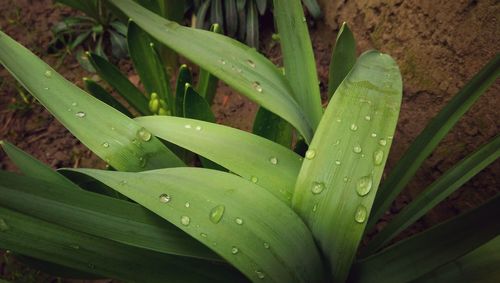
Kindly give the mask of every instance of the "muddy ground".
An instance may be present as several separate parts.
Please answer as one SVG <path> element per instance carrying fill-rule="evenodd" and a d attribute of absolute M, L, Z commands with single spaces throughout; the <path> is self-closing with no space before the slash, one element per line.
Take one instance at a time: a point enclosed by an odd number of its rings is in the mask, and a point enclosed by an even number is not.
<path fill-rule="evenodd" d="M 358 42 L 358 53 L 374 48 L 384 51 L 396 59 L 403 74 L 404 94 L 399 123 L 386 170 L 388 173 L 406 149 L 428 122 L 487 61 L 500 51 L 500 25 L 497 18 L 500 13 L 500 4 L 497 0 L 469 1 L 424 0 L 420 1 L 334 0 L 323 1 L 324 21 L 308 21 L 315 51 L 322 92 L 326 91 L 330 55 L 340 24 L 345 21 L 349 23 Z M 53 167 L 103 167 L 104 163 L 97 158 L 56 121 L 47 111 L 36 102 L 22 103 L 16 85 L 6 70 L 0 67 L 0 139 L 8 140 Z M 397 200 L 385 218 L 389 219 L 417 194 L 459 160 L 498 134 L 499 130 L 500 83 L 496 82 L 478 101 L 426 161 L 406 191 Z M 71 54 L 61 61 L 60 57 L 47 52 L 48 44 L 52 38 L 50 29 L 57 21 L 74 12 L 60 6 L 54 6 L 51 0 L 34 1 L 24 0 L 0 0 L 0 29 L 20 42 L 53 66 L 68 79 L 81 87 L 83 76 L 92 76 L 80 67 Z M 499 192 L 500 161 L 497 161 L 464 185 L 461 189 L 404 232 L 401 238 L 415 233 L 478 205 Z M 258 106 L 221 84 L 213 108 L 219 122 L 246 130 L 250 129 Z M 260 49 L 279 65 L 281 59 L 279 48 L 270 38 L 272 22 L 264 20 Z M 0 168 L 4 170 L 16 170 L 4 153 L 0 151 Z M 121 69 L 131 77 L 136 76 L 129 62 L 121 61 Z M 7 272 L 5 264 L 0 267 L 0 274 Z"/>

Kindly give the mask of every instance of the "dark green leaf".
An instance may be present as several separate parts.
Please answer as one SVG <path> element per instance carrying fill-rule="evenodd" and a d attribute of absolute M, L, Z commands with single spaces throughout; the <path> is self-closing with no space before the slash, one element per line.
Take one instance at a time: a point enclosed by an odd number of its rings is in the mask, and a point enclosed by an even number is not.
<path fill-rule="evenodd" d="M 88 92 L 101 101 L 107 104 L 129 117 L 133 117 L 133 115 L 119 102 L 109 93 L 102 87 L 97 83 L 87 78 L 83 78 L 84 83 L 86 88 Z"/>
<path fill-rule="evenodd" d="M 328 97 L 331 98 L 335 91 L 350 71 L 354 65 L 356 61 L 356 43 L 354 37 L 347 24 L 344 22 L 337 36 L 336 44 L 332 54 L 329 71 Z"/>
<path fill-rule="evenodd" d="M 258 111 L 254 121 L 253 128 L 253 133 L 275 142 L 284 146 L 285 147 L 290 148 L 292 143 L 292 133 L 293 129 L 290 124 L 278 116 L 264 108 L 260 108 Z"/>

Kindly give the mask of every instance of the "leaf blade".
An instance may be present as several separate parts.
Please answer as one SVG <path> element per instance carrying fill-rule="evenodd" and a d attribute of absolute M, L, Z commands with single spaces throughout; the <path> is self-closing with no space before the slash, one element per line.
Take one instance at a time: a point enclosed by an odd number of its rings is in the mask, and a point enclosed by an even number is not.
<path fill-rule="evenodd" d="M 347 24 L 344 22 L 341 27 L 337 37 L 336 44 L 332 53 L 331 61 L 329 67 L 329 73 L 328 96 L 330 98 L 343 80 L 347 75 L 354 65 L 356 61 L 356 45 L 354 37 Z"/>
<path fill-rule="evenodd" d="M 396 126 L 402 94 L 402 82 L 398 67 L 390 56 L 374 51 L 369 51 L 362 55 L 353 69 L 337 90 L 330 103 L 316 132 L 298 176 L 293 201 L 293 206 L 305 220 L 330 261 L 333 282 L 341 282 L 345 280 L 364 230 L 371 205 L 376 193 L 391 142 L 388 138 L 393 135 Z"/>

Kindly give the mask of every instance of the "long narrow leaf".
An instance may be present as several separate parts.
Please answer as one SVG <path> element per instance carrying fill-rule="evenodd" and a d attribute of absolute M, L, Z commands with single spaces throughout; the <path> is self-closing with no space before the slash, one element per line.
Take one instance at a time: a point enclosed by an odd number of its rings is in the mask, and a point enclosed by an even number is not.
<path fill-rule="evenodd" d="M 453 262 L 449 263 L 418 279 L 412 282 L 419 282 L 426 283 L 433 282 L 437 283 L 442 282 L 473 282 L 496 283 L 500 277 L 500 269 L 497 267 L 500 262 L 500 236 L 497 237 L 461 258 L 460 258 Z"/>
<path fill-rule="evenodd" d="M 301 165 L 300 156 L 289 149 L 253 134 L 225 126 L 195 120 L 172 117 L 142 117 L 135 120 L 155 135 L 170 142 L 203 156 L 217 163 L 235 173 L 265 188 L 285 203 L 290 203 L 297 175 Z"/>
<path fill-rule="evenodd" d="M 323 274 L 319 254 L 309 231 L 297 215 L 287 206 L 260 187 L 233 174 L 198 168 L 172 168 L 139 173 L 114 172 L 99 170 L 82 169 L 76 170 L 93 177 L 132 199 L 175 225 L 213 250 L 233 265 L 253 281 L 286 282 L 322 282 Z"/>
<path fill-rule="evenodd" d="M 352 282 L 387 282 L 388 277 L 394 282 L 410 282 L 432 271 L 437 268 L 455 260 L 494 238 L 500 234 L 500 221 L 496 221 L 492 216 L 500 215 L 500 195 L 492 200 L 471 212 L 466 213 L 397 244 L 361 261 L 354 266 L 351 275 Z"/>
<path fill-rule="evenodd" d="M 132 118 L 134 116 L 128 111 L 129 110 L 125 107 L 118 101 L 108 92 L 102 87 L 99 84 L 92 80 L 87 78 L 83 78 L 84 83 L 86 88 L 88 92 L 101 101 L 109 105 L 122 113 L 127 116 Z"/>
<path fill-rule="evenodd" d="M 350 71 L 354 65 L 356 61 L 356 43 L 354 37 L 347 24 L 343 23 L 337 36 L 335 47 L 333 51 L 329 69 L 328 97 L 330 98 L 343 80 L 347 75 Z"/>
<path fill-rule="evenodd" d="M 311 125 L 315 129 L 320 122 L 323 111 L 321 105 L 321 101 L 315 61 L 311 41 L 300 0 L 274 0 L 274 17 L 277 24 L 280 37 L 280 43 L 282 50 L 286 76 L 293 89 L 292 94 L 298 103 L 307 114 Z"/>
<path fill-rule="evenodd" d="M 109 62 L 104 58 L 92 52 L 89 56 L 93 66 L 96 70 L 100 77 L 101 77 L 117 91 L 122 97 L 126 99 L 129 104 L 143 115 L 147 115 L 152 114 L 148 107 L 148 103 L 147 99 L 138 88 L 133 85 L 120 71 L 120 70 Z"/>
<path fill-rule="evenodd" d="M 494 140 L 485 145 L 452 168 L 420 194 L 407 206 L 379 233 L 373 238 L 369 244 L 363 251 L 365 255 L 369 255 L 382 247 L 394 237 L 425 214 L 436 205 L 458 189 L 461 186 L 487 166 L 496 160 L 500 157 L 500 136 L 497 136 Z"/>
<path fill-rule="evenodd" d="M 338 88 L 327 109 L 312 141 L 299 174 L 292 204 L 308 225 L 330 261 L 333 282 L 344 282 L 356 252 L 360 240 L 363 234 L 368 215 L 382 175 L 384 166 L 391 144 L 391 138 L 395 130 L 402 96 L 402 83 L 398 67 L 390 56 L 374 51 L 369 51 L 362 55 L 350 73 Z"/>
<path fill-rule="evenodd" d="M 192 76 L 190 71 L 186 64 L 184 64 L 180 66 L 176 83 L 175 98 L 175 110 L 176 116 L 180 117 L 184 117 L 184 97 L 186 88 L 186 84 L 191 84 L 192 82 Z"/>
<path fill-rule="evenodd" d="M 246 18 L 246 41 L 245 39 L 246 44 L 254 48 L 258 48 L 259 46 L 259 18 L 256 5 L 254 1 L 250 1 L 247 5 Z"/>
<path fill-rule="evenodd" d="M 307 8 L 310 14 L 316 19 L 321 17 L 322 15 L 321 10 L 317 2 L 317 0 L 302 0 L 302 1 Z"/>
<path fill-rule="evenodd" d="M 207 71 L 203 69 L 200 69 L 200 72 L 197 87 L 198 93 L 203 97 L 204 97 L 208 104 L 211 105 L 216 94 L 218 79 Z M 213 24 L 210 29 L 213 33 L 214 32 L 221 34 L 222 32 L 221 27 L 217 24 Z"/>
<path fill-rule="evenodd" d="M 173 22 L 164 19 L 142 8 L 131 0 L 109 0 L 136 22 L 140 27 L 163 43 L 227 83 L 232 87 L 269 110 L 279 115 L 296 127 L 308 142 L 312 136 L 312 128 L 308 123 L 304 113 L 290 95 L 293 90 L 275 65 L 263 56 L 251 48 L 225 36 L 211 32 L 183 27 Z"/>
<path fill-rule="evenodd" d="M 284 146 L 290 148 L 292 144 L 292 137 L 293 129 L 288 122 L 287 122 L 280 117 L 269 111 L 263 108 L 260 108 L 257 113 L 254 121 L 253 128 L 253 133 L 275 142 Z"/>
<path fill-rule="evenodd" d="M 174 226 L 151 213 L 139 205 L 126 201 L 120 200 L 81 190 L 72 190 L 69 186 L 45 182 L 11 173 L 0 171 L 0 206 L 18 211 L 18 212 L 78 231 L 129 245 L 167 254 L 220 261 L 220 258 Z"/>
<path fill-rule="evenodd" d="M 51 168 L 15 146 L 5 141 L 0 140 L 0 145 L 7 154 L 12 161 L 20 170 L 24 175 L 28 176 L 49 182 L 58 184 L 66 186 L 72 189 L 79 188 L 78 186 L 62 175 Z"/>
<path fill-rule="evenodd" d="M 223 265 L 210 263 L 203 261 L 161 254 L 125 245 L 79 232 L 28 216 L 0 207 L 1 230 L 0 235 L 0 248 L 68 267 L 88 273 L 130 281 L 141 282 L 163 282 L 166 278 L 170 282 L 237 282 L 243 279 L 238 273 Z"/>
<path fill-rule="evenodd" d="M 157 93 L 160 99 L 163 99 L 167 104 L 171 112 L 173 108 L 173 100 L 169 84 L 169 79 L 166 72 L 165 67 L 161 60 L 149 35 L 142 30 L 132 21 L 130 21 L 128 27 L 127 41 L 131 59 L 145 89 L 148 94 Z"/>
<path fill-rule="evenodd" d="M 470 80 L 467 84 L 431 121 L 414 141 L 392 171 L 381 187 L 374 204 L 373 212 L 368 224 L 368 228 L 372 227 L 389 207 L 395 198 L 409 182 L 423 162 L 462 116 L 500 75 L 500 55 L 496 55 L 483 69 Z"/>
<path fill-rule="evenodd" d="M 121 113 L 91 96 L 69 82 L 29 51 L 0 31 L 0 61 L 26 89 L 44 105 L 66 128 L 95 153 L 116 169 L 128 171 L 137 171 L 175 166 L 183 166 L 182 162 L 157 139 L 153 137 L 136 123 Z"/>

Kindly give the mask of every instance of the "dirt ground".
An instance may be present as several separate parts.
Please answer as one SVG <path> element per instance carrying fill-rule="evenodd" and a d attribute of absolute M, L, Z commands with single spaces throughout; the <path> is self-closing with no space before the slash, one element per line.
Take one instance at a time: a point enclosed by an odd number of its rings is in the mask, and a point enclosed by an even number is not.
<path fill-rule="evenodd" d="M 426 124 L 490 58 L 500 51 L 500 25 L 497 18 L 500 13 L 500 2 L 495 0 L 463 0 L 459 1 L 433 0 L 396 0 L 392 1 L 372 0 L 325 0 L 323 4 L 324 21 L 309 21 L 322 91 L 326 91 L 331 51 L 340 25 L 344 21 L 348 22 L 358 42 L 358 53 L 374 48 L 384 51 L 395 58 L 403 74 L 404 94 L 400 117 L 386 171 L 390 170 Z M 97 158 L 56 121 L 47 111 L 36 102 L 26 104 L 22 103 L 14 82 L 6 70 L 0 67 L 0 139 L 7 140 L 55 168 L 64 167 L 101 167 L 105 164 Z M 426 161 L 408 188 L 396 201 L 384 220 L 388 220 L 423 189 L 459 160 L 498 134 L 500 99 L 500 84 L 498 80 L 478 101 Z M 56 69 L 68 79 L 81 87 L 83 77 L 91 75 L 81 68 L 71 54 L 59 63 L 60 57 L 48 54 L 47 48 L 51 38 L 50 28 L 59 20 L 72 13 L 69 9 L 53 5 L 51 0 L 32 1 L 28 0 L 0 0 L 0 29 L 19 41 L 51 65 L 61 64 Z M 415 233 L 478 205 L 500 192 L 499 183 L 500 162 L 496 161 L 467 183 L 462 188 L 403 233 L 401 238 Z M 213 108 L 219 122 L 246 130 L 250 130 L 257 106 L 221 83 Z M 270 40 L 272 29 L 263 28 L 260 49 L 276 63 L 281 61 L 279 46 Z M 0 151 L 0 169 L 14 171 L 15 167 Z M 121 69 L 130 76 L 135 75 L 129 62 L 120 62 Z M 0 279 L 5 270 L 4 265 L 0 265 Z M 272 26 L 271 20 L 265 20 L 263 25 Z M 385 225 L 383 220 L 377 229 Z"/>

